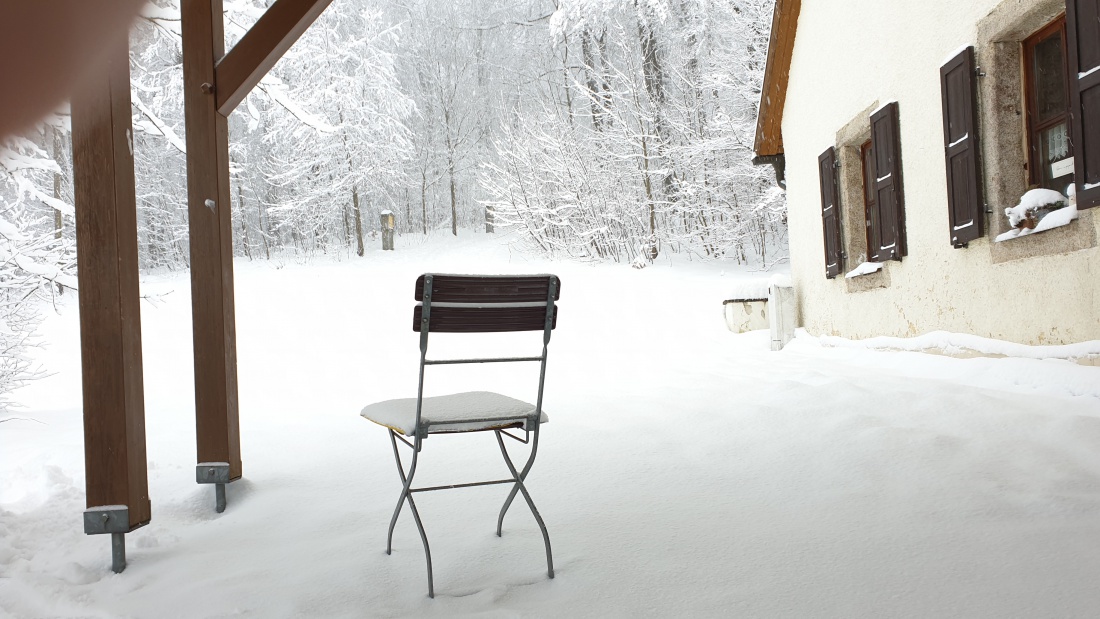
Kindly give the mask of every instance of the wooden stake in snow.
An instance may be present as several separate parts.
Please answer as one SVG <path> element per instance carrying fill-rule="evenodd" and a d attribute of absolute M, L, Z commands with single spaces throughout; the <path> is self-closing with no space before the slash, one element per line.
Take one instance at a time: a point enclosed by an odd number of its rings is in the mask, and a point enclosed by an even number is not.
<path fill-rule="evenodd" d="M 381 222 L 382 242 L 382 250 L 394 250 L 395 214 L 389 210 L 383 210 L 380 215 Z"/>

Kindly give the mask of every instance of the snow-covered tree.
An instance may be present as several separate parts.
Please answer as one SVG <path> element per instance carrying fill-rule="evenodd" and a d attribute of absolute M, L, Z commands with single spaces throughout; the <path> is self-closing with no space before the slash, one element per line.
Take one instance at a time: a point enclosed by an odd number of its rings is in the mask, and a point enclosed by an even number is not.
<path fill-rule="evenodd" d="M 0 145 L 0 412 L 9 406 L 8 396 L 12 390 L 38 374 L 27 354 L 27 348 L 33 344 L 33 334 L 39 320 L 38 302 L 76 286 L 76 263 L 71 184 L 68 179 L 71 174 L 67 117 L 53 116 L 28 135 L 11 138 Z"/>

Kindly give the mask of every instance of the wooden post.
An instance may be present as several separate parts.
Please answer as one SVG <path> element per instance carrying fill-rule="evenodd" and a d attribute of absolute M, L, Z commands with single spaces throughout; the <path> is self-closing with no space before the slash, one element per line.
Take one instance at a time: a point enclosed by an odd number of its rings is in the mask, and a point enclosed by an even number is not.
<path fill-rule="evenodd" d="M 86 533 L 113 533 L 118 544 L 122 535 L 150 521 L 145 435 L 139 293 L 137 227 L 131 112 L 128 40 L 122 38 L 113 42 L 109 65 L 102 78 L 75 95 L 72 102 L 73 155 L 79 274 L 79 295 L 86 476 Z"/>
<path fill-rule="evenodd" d="M 225 484 L 242 477 L 239 429 L 235 326 L 233 260 L 227 116 L 332 0 L 277 0 L 227 55 L 224 51 L 223 0 L 182 0 L 181 7 L 187 161 L 188 210 L 190 239 L 197 444 L 196 481 L 216 484 L 217 512 L 225 508 Z"/>
<path fill-rule="evenodd" d="M 395 216 L 392 211 L 384 210 L 380 214 L 381 224 L 382 250 L 394 250 L 395 220 Z"/>
<path fill-rule="evenodd" d="M 188 210 L 190 239 L 197 444 L 198 479 L 220 485 L 240 478 L 242 474 L 240 451 L 235 338 L 234 292 L 227 118 L 217 111 L 215 67 L 224 54 L 222 0 L 184 0 L 181 4 L 187 161 Z"/>

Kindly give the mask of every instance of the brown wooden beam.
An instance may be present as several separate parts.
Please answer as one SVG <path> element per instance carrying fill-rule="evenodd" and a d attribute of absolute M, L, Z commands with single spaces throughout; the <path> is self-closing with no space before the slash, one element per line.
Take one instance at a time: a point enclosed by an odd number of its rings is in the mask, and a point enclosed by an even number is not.
<path fill-rule="evenodd" d="M 798 18 L 800 13 L 801 0 L 776 0 L 773 12 L 773 17 L 762 90 L 760 99 L 754 145 L 754 151 L 757 156 L 774 156 L 784 153 L 782 134 L 782 121 Z"/>
<path fill-rule="evenodd" d="M 89 508 L 120 505 L 127 507 L 129 531 L 150 521 L 146 455 L 139 294 L 137 226 L 132 134 L 128 43 L 123 36 L 110 45 L 110 61 L 103 77 L 76 93 L 72 101 L 72 127 L 77 246 L 79 270 L 79 295 L 86 476 L 86 503 Z M 122 523 L 112 523 L 111 528 L 118 529 Z"/>
<path fill-rule="evenodd" d="M 234 286 L 227 118 L 219 112 L 212 86 L 215 82 L 215 65 L 224 53 L 222 0 L 184 0 L 181 4 L 187 161 L 188 212 L 190 237 L 197 444 L 197 463 L 228 463 L 228 480 L 240 479 L 242 472 L 240 451 L 234 306 Z"/>
<path fill-rule="evenodd" d="M 216 65 L 216 87 L 217 109 L 224 116 L 228 116 L 272 67 L 333 0 L 277 0 L 248 31 L 245 35 Z"/>

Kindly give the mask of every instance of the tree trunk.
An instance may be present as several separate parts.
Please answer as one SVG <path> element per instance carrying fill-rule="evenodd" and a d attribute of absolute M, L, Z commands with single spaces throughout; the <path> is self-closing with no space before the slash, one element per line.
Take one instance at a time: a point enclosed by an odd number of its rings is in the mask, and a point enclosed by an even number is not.
<path fill-rule="evenodd" d="M 571 127 L 574 123 L 574 114 L 572 101 L 568 61 L 568 36 L 563 34 L 563 57 L 562 61 L 563 83 L 563 88 L 565 96 L 569 122 Z"/>
<path fill-rule="evenodd" d="M 243 190 L 240 182 L 237 182 L 238 198 L 238 212 L 240 216 L 244 250 L 249 260 L 252 260 L 248 230 L 246 222 L 247 219 L 244 215 L 244 211 Z"/>
<path fill-rule="evenodd" d="M 601 92 L 600 99 L 604 111 L 609 115 L 612 110 L 612 97 L 610 87 L 610 77 L 608 69 L 611 65 L 608 56 L 606 43 L 607 37 L 607 31 L 604 27 L 596 39 L 596 45 L 599 53 L 600 63 L 600 67 L 599 71 Z M 605 125 L 610 125 L 610 117 L 605 117 Z"/>
<path fill-rule="evenodd" d="M 426 212 L 426 170 L 422 169 L 421 197 L 422 217 L 422 225 L 423 233 L 425 237 L 428 233 L 428 222 Z"/>
<path fill-rule="evenodd" d="M 647 141 L 644 135 L 642 136 L 641 143 L 643 154 L 643 183 L 647 199 L 649 220 L 649 228 L 650 236 L 648 240 L 649 245 L 646 249 L 646 255 L 650 260 L 654 260 L 658 255 L 658 251 L 656 239 L 655 224 L 655 207 L 649 170 L 649 163 L 650 159 Z"/>
<path fill-rule="evenodd" d="M 341 209 L 344 237 L 344 244 L 350 248 L 351 242 L 351 236 L 350 225 L 348 215 L 349 210 L 346 205 Z"/>
<path fill-rule="evenodd" d="M 61 132 L 55 128 L 52 129 L 53 137 L 53 159 L 60 167 L 60 163 L 63 159 L 62 156 L 63 144 Z M 55 208 L 54 211 L 54 236 L 56 240 L 61 241 L 63 234 L 63 221 L 61 211 Z M 63 181 L 61 171 L 54 173 L 53 180 L 53 197 L 58 200 L 61 200 L 62 185 Z M 56 283 L 57 290 L 59 295 L 64 294 L 64 288 L 60 283 Z"/>
<path fill-rule="evenodd" d="M 597 71 L 593 50 L 593 38 L 589 30 L 585 29 L 581 34 L 582 58 L 585 76 L 585 84 L 588 91 L 588 95 L 592 117 L 593 128 L 598 132 L 602 132 L 603 124 L 602 94 L 596 78 Z"/>
<path fill-rule="evenodd" d="M 643 80 L 652 105 L 658 142 L 656 150 L 659 155 L 664 156 L 664 148 L 669 143 L 670 133 L 665 115 L 667 105 L 663 69 L 656 35 L 647 20 L 639 19 L 638 26 L 638 34 L 642 55 Z M 662 185 L 666 199 L 670 201 L 674 200 L 672 167 L 666 162 L 667 171 L 662 179 Z"/>
<path fill-rule="evenodd" d="M 271 259 L 270 252 L 270 247 L 268 239 L 268 232 L 265 225 L 264 210 L 262 201 L 258 200 L 257 203 L 258 225 L 261 238 L 265 254 L 265 258 L 269 260 Z"/>
<path fill-rule="evenodd" d="M 585 84 L 588 94 L 593 122 L 593 128 L 597 131 L 602 131 L 609 125 L 612 103 L 609 83 L 605 73 L 608 63 L 606 56 L 605 39 L 606 31 L 602 32 L 599 38 L 595 37 L 590 30 L 584 29 L 581 34 L 582 60 L 585 77 Z M 596 60 L 599 53 L 599 61 Z"/>
<path fill-rule="evenodd" d="M 359 198 L 356 186 L 353 186 L 352 191 L 355 236 L 357 244 L 356 250 L 356 254 L 361 257 L 364 255 L 365 251 L 362 227 L 362 221 L 361 210 L 359 202 Z"/>
<path fill-rule="evenodd" d="M 452 234 L 457 237 L 457 211 L 456 188 L 454 173 L 454 167 L 453 162 L 449 162 L 449 182 L 452 222 Z"/>
<path fill-rule="evenodd" d="M 406 215 L 404 223 L 403 221 L 403 226 L 405 229 L 404 233 L 408 233 L 411 232 L 411 203 L 409 199 L 409 194 L 407 186 L 404 190 L 404 195 L 406 207 Z"/>

